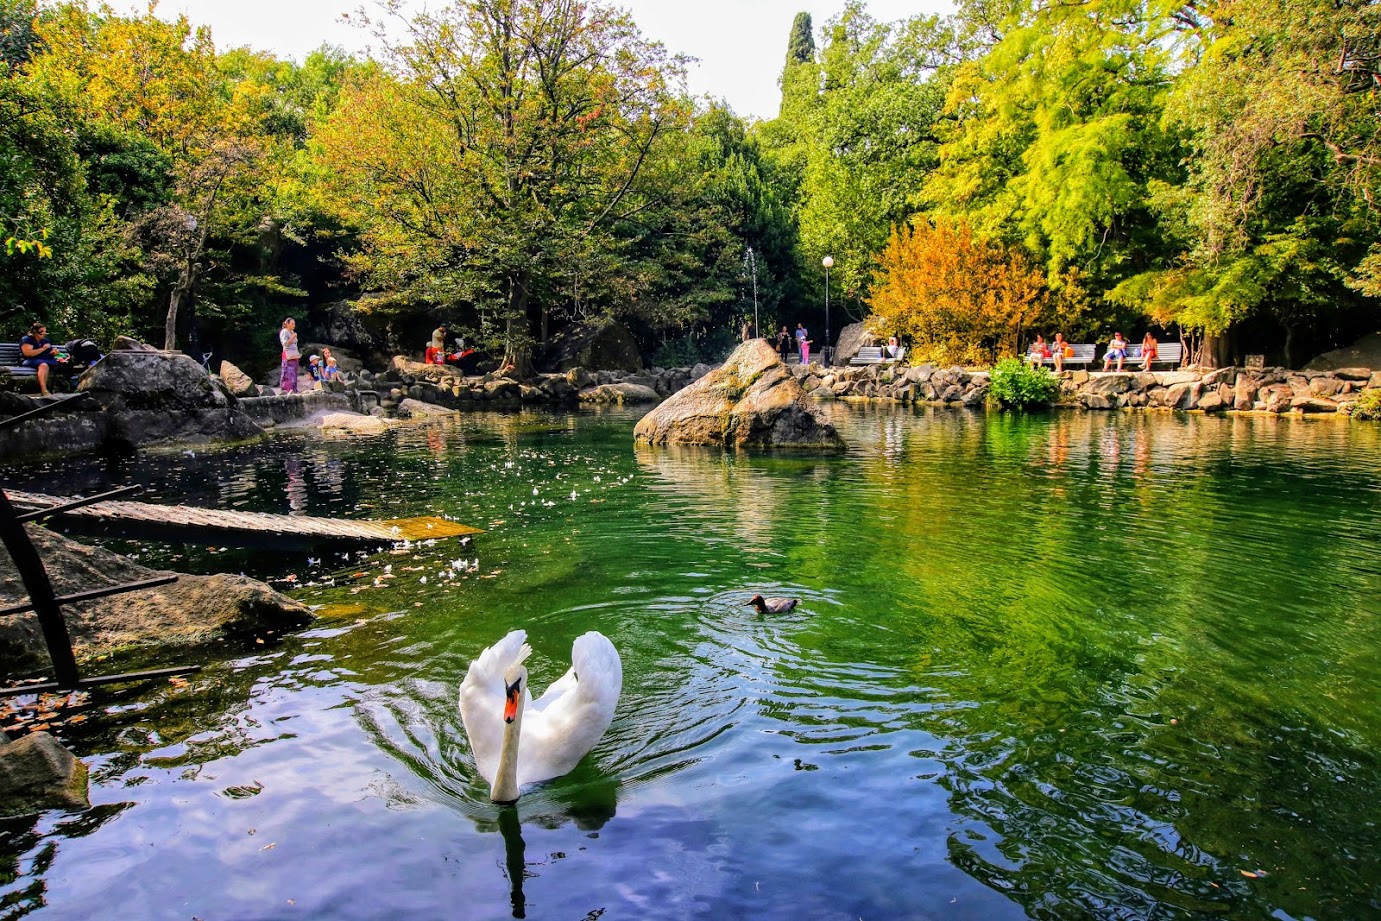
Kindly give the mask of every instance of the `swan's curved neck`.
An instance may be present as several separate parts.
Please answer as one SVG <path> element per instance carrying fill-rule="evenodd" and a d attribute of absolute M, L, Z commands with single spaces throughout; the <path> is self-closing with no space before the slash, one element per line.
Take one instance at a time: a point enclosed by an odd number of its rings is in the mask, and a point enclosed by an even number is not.
<path fill-rule="evenodd" d="M 520 686 L 516 701 L 515 712 L 512 720 L 505 722 L 499 764 L 491 788 L 491 802 L 504 804 L 516 802 L 519 797 L 519 788 L 517 780 L 517 773 L 520 733 L 524 709 L 525 687 Z"/>

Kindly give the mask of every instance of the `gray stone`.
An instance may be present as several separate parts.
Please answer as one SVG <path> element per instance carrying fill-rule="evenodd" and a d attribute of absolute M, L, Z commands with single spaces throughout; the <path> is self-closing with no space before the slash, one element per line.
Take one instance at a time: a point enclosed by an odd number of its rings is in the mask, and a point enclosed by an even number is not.
<path fill-rule="evenodd" d="M 1174 384 L 1168 387 L 1165 402 L 1170 408 L 1181 409 L 1193 409 L 1197 406 L 1203 386 L 1196 380 Z"/>
<path fill-rule="evenodd" d="M 836 451 L 844 448 L 844 443 L 832 425 L 816 412 L 813 403 L 767 341 L 754 339 L 737 347 L 722 367 L 673 395 L 641 420 L 635 428 L 635 441 L 654 444 L 696 444 L 743 448 L 768 448 L 779 447 Z"/>
<path fill-rule="evenodd" d="M 836 364 L 847 365 L 849 361 L 857 355 L 860 348 L 872 342 L 875 338 L 867 329 L 863 322 L 847 324 L 839 333 L 834 358 Z"/>
<path fill-rule="evenodd" d="M 1320 376 L 1312 379 L 1309 384 L 1309 390 L 1313 395 L 1327 398 L 1342 392 L 1346 389 L 1346 382 L 1333 378 Z"/>
<path fill-rule="evenodd" d="M 1321 398 L 1303 397 L 1296 397 L 1291 403 L 1291 409 L 1305 414 L 1326 413 L 1337 413 L 1339 404 L 1331 400 Z"/>
<path fill-rule="evenodd" d="M 623 381 L 619 382 L 603 384 L 580 391 L 578 396 L 581 402 L 618 405 L 661 402 L 661 398 L 655 390 L 643 385 Z"/>
<path fill-rule="evenodd" d="M 423 401 L 412 399 L 404 399 L 398 406 L 398 413 L 405 417 L 414 419 L 438 416 L 451 416 L 457 414 L 456 410 Z"/>
<path fill-rule="evenodd" d="M 32 733 L 0 747 L 0 815 L 11 816 L 26 815 L 51 809 L 85 809 L 90 805 L 87 793 L 88 773 L 86 766 L 47 732 L 40 731 Z"/>
<path fill-rule="evenodd" d="M 1088 382 L 1083 389 L 1085 393 L 1105 395 L 1105 396 L 1125 393 L 1133 389 L 1136 385 L 1135 375 L 1128 373 L 1109 373 L 1100 375 Z"/>
<path fill-rule="evenodd" d="M 1334 375 L 1338 378 L 1343 380 L 1364 382 L 1369 380 L 1373 374 L 1370 368 L 1341 368 L 1334 371 Z"/>
<path fill-rule="evenodd" d="M 82 375 L 77 389 L 90 394 L 105 410 L 117 412 L 128 409 L 178 410 L 185 408 L 225 409 L 230 402 L 201 365 L 187 355 L 156 351 L 113 351 Z"/>
<path fill-rule="evenodd" d="M 155 352 L 160 351 L 153 346 L 127 336 L 120 335 L 115 338 L 110 351 L 132 351 Z"/>
<path fill-rule="evenodd" d="M 237 397 L 253 397 L 258 396 L 258 387 L 250 377 L 233 364 L 227 361 L 222 361 L 219 370 L 219 376 L 231 393 Z"/>
<path fill-rule="evenodd" d="M 333 412 L 321 417 L 319 423 L 323 431 L 342 432 L 367 435 L 380 434 L 399 424 L 396 420 L 370 414 L 369 415 L 351 412 Z"/>
<path fill-rule="evenodd" d="M 1106 394 L 1095 392 L 1085 392 L 1080 395 L 1080 401 L 1086 408 L 1094 410 L 1107 410 L 1115 408 L 1117 404 L 1114 399 L 1110 399 Z"/>
<path fill-rule="evenodd" d="M 603 319 L 574 324 L 564 329 L 553 338 L 539 365 L 547 371 L 565 371 L 578 367 L 640 371 L 643 363 L 636 344 L 628 329 L 616 321 Z"/>
<path fill-rule="evenodd" d="M 1216 412 L 1226 408 L 1225 402 L 1216 390 L 1203 395 L 1198 402 L 1198 409 L 1207 412 Z"/>
<path fill-rule="evenodd" d="M 1152 372 L 1158 385 L 1166 387 L 1172 387 L 1179 384 L 1196 383 L 1201 379 L 1197 373 L 1189 371 L 1173 371 L 1169 372 Z"/>
<path fill-rule="evenodd" d="M 1212 387 L 1216 388 L 1220 384 L 1233 380 L 1239 369 L 1232 367 L 1225 367 L 1205 373 L 1200 381 L 1206 389 Z"/>
<path fill-rule="evenodd" d="M 63 612 L 78 660 L 93 658 L 130 645 L 201 642 L 229 632 L 296 627 L 312 619 L 307 606 L 277 593 L 261 582 L 238 575 L 223 574 L 204 576 L 183 574 L 175 583 L 112 597 L 64 605 Z M 27 526 L 28 533 L 38 551 L 58 595 L 149 579 L 168 573 L 149 569 L 111 551 L 70 540 L 45 528 Z M 11 617 L 0 620 L 0 661 L 15 668 L 47 662 L 46 646 L 35 617 Z M 0 554 L 0 605 L 14 604 L 27 593 L 8 554 Z"/>

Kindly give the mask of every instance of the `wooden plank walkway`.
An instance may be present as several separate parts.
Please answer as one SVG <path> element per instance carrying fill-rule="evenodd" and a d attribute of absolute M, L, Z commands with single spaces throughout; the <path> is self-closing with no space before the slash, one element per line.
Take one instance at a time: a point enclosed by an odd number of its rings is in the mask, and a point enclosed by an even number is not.
<path fill-rule="evenodd" d="M 481 533 L 482 529 L 437 517 L 425 517 L 382 521 L 333 519 L 152 504 L 139 502 L 109 500 L 54 515 L 49 524 L 56 530 L 92 535 L 180 541 L 220 546 L 287 547 L 375 547 L 408 540 L 441 539 Z M 72 501 L 67 498 L 5 490 L 13 505 L 32 511 Z"/>

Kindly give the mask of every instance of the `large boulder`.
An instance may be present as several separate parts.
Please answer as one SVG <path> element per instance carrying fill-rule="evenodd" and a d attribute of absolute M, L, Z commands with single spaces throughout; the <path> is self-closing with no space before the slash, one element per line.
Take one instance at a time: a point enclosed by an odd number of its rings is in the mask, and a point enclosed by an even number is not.
<path fill-rule="evenodd" d="M 458 410 L 445 407 L 419 400 L 409 398 L 401 401 L 398 407 L 398 411 L 400 415 L 408 418 L 417 419 L 434 416 L 452 416 L 457 414 Z"/>
<path fill-rule="evenodd" d="M 30 814 L 55 808 L 84 809 L 90 806 L 87 792 L 88 768 L 47 732 L 37 731 L 0 747 L 0 815 L 13 816 Z"/>
<path fill-rule="evenodd" d="M 653 444 L 688 444 L 746 448 L 786 448 L 836 451 L 846 447 L 834 427 L 820 416 L 799 383 L 766 340 L 757 339 L 741 344 L 720 367 L 675 394 L 649 413 L 635 427 L 635 441 Z"/>
<path fill-rule="evenodd" d="M 162 351 L 124 350 L 112 352 L 82 375 L 77 389 L 90 395 L 111 417 L 111 440 L 134 446 L 164 441 L 207 441 L 238 440 L 262 434 L 261 428 L 235 406 L 235 398 L 189 355 Z"/>
<path fill-rule="evenodd" d="M 618 383 L 603 384 L 582 390 L 578 394 L 580 402 L 603 404 L 617 404 L 656 403 L 662 399 L 654 388 L 627 380 Z"/>
<path fill-rule="evenodd" d="M 457 365 L 427 364 L 399 355 L 392 358 L 391 367 L 401 374 L 421 381 L 448 386 L 465 376 Z"/>
<path fill-rule="evenodd" d="M 206 576 L 182 575 L 176 583 L 62 607 L 77 658 L 93 658 L 127 646 L 165 643 L 190 644 L 227 633 L 249 633 L 270 628 L 288 629 L 308 622 L 312 616 L 308 607 L 273 590 L 265 584 L 241 575 L 222 574 Z M 58 595 L 154 578 L 167 573 L 149 569 L 110 551 L 73 541 L 40 527 L 30 525 L 26 527 Z M 0 618 L 0 661 L 19 671 L 47 662 L 46 646 L 35 616 Z M 8 554 L 0 554 L 0 605 L 14 604 L 27 596 L 26 590 Z"/>
<path fill-rule="evenodd" d="M 1317 370 L 1322 371 L 1340 369 L 1381 368 L 1381 332 L 1373 332 L 1362 337 L 1349 346 L 1321 354 L 1304 365 L 1303 370 Z"/>
<path fill-rule="evenodd" d="M 837 346 L 833 357 L 835 366 L 847 366 L 851 359 L 855 357 L 862 346 L 870 344 L 875 338 L 868 330 L 864 323 L 859 322 L 846 325 L 839 333 Z"/>
<path fill-rule="evenodd" d="M 258 386 L 251 377 L 229 361 L 222 360 L 219 371 L 219 377 L 233 395 L 238 398 L 258 397 Z"/>
<path fill-rule="evenodd" d="M 370 435 L 381 434 L 400 424 L 397 420 L 353 412 L 333 412 L 320 417 L 319 424 L 323 432 L 341 432 Z"/>
<path fill-rule="evenodd" d="M 642 360 L 635 341 L 627 329 L 617 322 L 605 320 L 573 325 L 554 337 L 541 359 L 541 369 L 551 372 L 562 372 L 578 367 L 606 370 L 638 371 L 642 369 Z"/>

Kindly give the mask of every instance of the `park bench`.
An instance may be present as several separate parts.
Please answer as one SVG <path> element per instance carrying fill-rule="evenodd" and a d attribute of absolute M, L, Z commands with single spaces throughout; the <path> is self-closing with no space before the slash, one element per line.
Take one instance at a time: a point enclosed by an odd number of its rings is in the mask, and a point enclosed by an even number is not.
<path fill-rule="evenodd" d="M 17 379 L 36 379 L 38 369 L 21 364 L 23 360 L 20 343 L 0 343 L 0 367 L 7 371 L 10 377 Z M 56 381 L 61 375 L 55 371 L 50 373 L 50 380 Z M 70 375 L 70 380 L 75 380 L 79 375 L 75 373 Z"/>
<path fill-rule="evenodd" d="M 1157 356 L 1152 362 L 1152 368 L 1159 366 L 1176 367 L 1181 363 L 1183 354 L 1183 347 L 1181 343 L 1159 343 L 1157 347 Z M 1124 369 L 1140 370 L 1142 363 L 1142 348 L 1140 344 L 1129 346 L 1127 357 L 1124 361 Z"/>
<path fill-rule="evenodd" d="M 1093 342 L 1083 344 L 1068 344 L 1074 353 L 1063 358 L 1063 366 L 1067 367 L 1081 365 L 1086 367 L 1093 362 L 1097 346 Z M 1039 363 L 1054 367 L 1054 356 L 1044 359 Z M 1028 352 L 1027 362 L 1034 362 L 1036 357 Z"/>
<path fill-rule="evenodd" d="M 883 357 L 883 347 L 861 347 L 858 352 L 850 361 L 850 365 L 865 365 L 897 361 L 901 361 L 905 354 L 905 348 L 898 348 L 896 357 Z"/>

